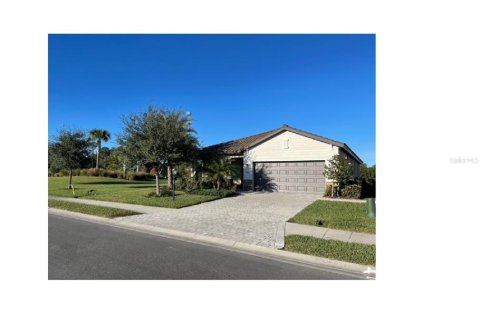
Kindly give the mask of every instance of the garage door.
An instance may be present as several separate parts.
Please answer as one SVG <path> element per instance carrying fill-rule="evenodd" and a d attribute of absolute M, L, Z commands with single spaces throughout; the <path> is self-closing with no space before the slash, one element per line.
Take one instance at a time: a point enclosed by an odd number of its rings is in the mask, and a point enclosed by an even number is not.
<path fill-rule="evenodd" d="M 274 191 L 305 192 L 312 192 L 323 193 L 325 189 L 325 178 L 323 174 L 324 170 L 324 161 L 308 161 L 306 162 L 254 162 L 254 169 L 255 174 L 254 178 L 255 190 Z"/>

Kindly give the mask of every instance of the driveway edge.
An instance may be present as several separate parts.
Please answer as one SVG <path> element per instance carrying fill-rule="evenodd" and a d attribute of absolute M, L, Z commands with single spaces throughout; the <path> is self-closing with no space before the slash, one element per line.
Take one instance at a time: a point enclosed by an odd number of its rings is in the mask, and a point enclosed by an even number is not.
<path fill-rule="evenodd" d="M 325 267 L 339 271 L 353 272 L 359 274 L 364 274 L 372 270 L 372 266 L 368 266 L 324 258 L 264 247 L 208 236 L 159 227 L 114 220 L 55 208 L 48 208 L 48 212 L 54 214 L 72 217 L 81 220 L 108 225 L 116 227 L 149 233 L 153 235 L 169 237 L 182 240 L 212 245 L 221 247 L 246 253 L 285 261 L 307 264 L 313 267 Z M 277 231 L 277 238 L 282 233 L 280 225 Z"/>

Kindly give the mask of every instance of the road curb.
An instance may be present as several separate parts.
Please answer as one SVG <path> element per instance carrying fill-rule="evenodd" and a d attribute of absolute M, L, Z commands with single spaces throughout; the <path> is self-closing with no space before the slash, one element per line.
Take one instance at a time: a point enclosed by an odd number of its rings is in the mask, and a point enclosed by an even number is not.
<path fill-rule="evenodd" d="M 277 225 L 274 247 L 276 249 L 283 249 L 285 246 L 285 222 L 282 222 Z"/>
<path fill-rule="evenodd" d="M 136 231 L 141 231 L 155 235 L 169 237 L 182 240 L 212 245 L 264 257 L 297 263 L 307 264 L 314 267 L 327 267 L 339 271 L 351 272 L 359 274 L 364 274 L 368 270 L 372 270 L 373 266 L 368 266 L 313 256 L 254 245 L 198 234 L 180 231 L 171 229 L 134 223 L 99 217 L 89 215 L 56 208 L 48 208 L 49 213 L 71 217 L 86 221 L 99 223 L 131 230 Z"/>

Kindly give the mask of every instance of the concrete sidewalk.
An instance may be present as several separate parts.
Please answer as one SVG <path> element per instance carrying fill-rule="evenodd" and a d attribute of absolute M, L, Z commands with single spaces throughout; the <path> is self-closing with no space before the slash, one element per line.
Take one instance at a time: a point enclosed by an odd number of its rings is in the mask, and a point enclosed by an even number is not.
<path fill-rule="evenodd" d="M 285 235 L 299 235 L 310 236 L 323 239 L 330 240 L 337 240 L 347 242 L 359 243 L 364 244 L 375 245 L 375 234 L 370 234 L 354 232 L 327 228 L 286 222 Z"/>

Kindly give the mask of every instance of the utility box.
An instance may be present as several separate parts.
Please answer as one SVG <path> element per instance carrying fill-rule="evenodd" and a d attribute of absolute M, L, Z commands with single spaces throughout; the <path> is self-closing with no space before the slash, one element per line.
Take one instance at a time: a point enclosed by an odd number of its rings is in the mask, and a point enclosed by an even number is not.
<path fill-rule="evenodd" d="M 375 218 L 376 216 L 376 209 L 375 202 L 376 198 L 366 198 L 367 204 L 367 209 L 368 217 L 371 218 Z"/>

